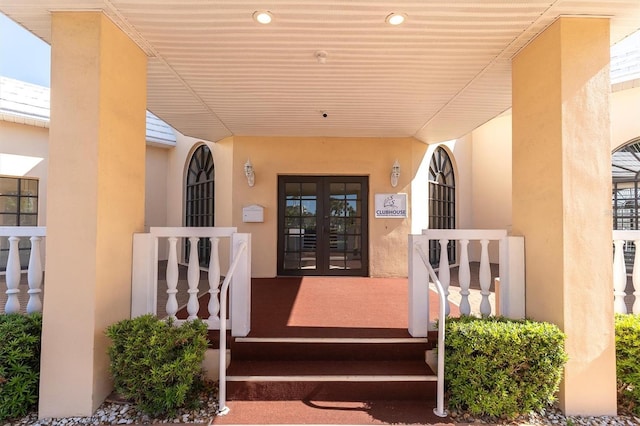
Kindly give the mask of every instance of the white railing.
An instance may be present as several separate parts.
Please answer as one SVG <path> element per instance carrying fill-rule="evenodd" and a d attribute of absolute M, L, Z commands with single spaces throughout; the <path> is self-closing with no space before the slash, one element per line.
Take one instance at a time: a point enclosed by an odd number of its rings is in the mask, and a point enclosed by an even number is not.
<path fill-rule="evenodd" d="M 198 297 L 200 278 L 200 267 L 197 248 L 200 239 L 208 239 L 211 245 L 211 253 L 208 271 L 208 292 L 210 296 L 206 318 L 201 318 L 211 330 L 230 325 L 232 336 L 246 336 L 250 330 L 251 280 L 251 245 L 250 234 L 237 233 L 237 229 L 229 227 L 178 227 L 158 228 L 152 227 L 148 233 L 134 235 L 132 285 L 132 299 L 131 316 L 134 317 L 148 313 L 157 314 L 159 242 L 166 239 L 168 243 L 168 255 L 166 275 L 166 315 L 175 319 L 179 309 L 177 297 L 179 276 L 178 254 L 179 240 L 188 240 L 190 246 L 187 270 L 188 298 L 186 308 L 188 315 L 187 320 L 196 318 L 200 307 Z M 229 240 L 230 251 L 230 264 L 235 265 L 234 270 L 228 269 L 224 279 L 231 282 L 230 295 L 229 318 L 221 322 L 220 279 L 222 272 L 220 266 L 219 244 L 221 239 Z"/>
<path fill-rule="evenodd" d="M 246 241 L 242 241 L 238 247 L 232 261 L 227 275 L 225 278 L 220 291 L 220 320 L 221 322 L 219 334 L 219 345 L 220 349 L 219 362 L 219 387 L 218 391 L 219 395 L 218 414 L 220 416 L 225 415 L 230 411 L 226 404 L 226 327 L 226 317 L 228 292 L 231 278 L 234 274 L 239 262 L 243 255 L 248 249 Z"/>
<path fill-rule="evenodd" d="M 446 298 L 444 289 L 429 262 L 428 256 L 426 255 L 421 243 L 410 241 L 411 250 L 417 254 L 422 262 L 418 267 L 426 270 L 430 279 L 434 282 L 439 298 L 438 329 L 437 348 L 437 397 L 436 406 L 433 413 L 440 417 L 446 417 L 448 414 L 444 407 L 444 374 L 445 336 Z M 429 286 L 428 280 L 425 286 Z"/>
<path fill-rule="evenodd" d="M 41 297 L 43 277 L 42 241 L 46 234 L 46 227 L 30 227 L 10 226 L 8 227 L 0 227 L 0 237 L 8 237 L 9 248 L 5 278 L 7 299 L 4 309 L 5 313 L 16 313 L 21 312 L 21 307 L 19 298 L 20 290 L 19 286 L 21 278 L 22 271 L 19 253 L 19 241 L 26 238 L 30 240 L 30 252 L 27 272 L 28 292 L 29 297 L 26 308 L 26 313 L 42 312 L 42 302 Z"/>
<path fill-rule="evenodd" d="M 460 229 L 442 230 L 432 230 L 424 230 L 422 234 L 410 236 L 410 243 L 419 243 L 424 247 L 429 247 L 429 240 L 437 240 L 441 249 L 438 277 L 442 285 L 446 301 L 445 308 L 446 315 L 450 314 L 450 268 L 447 249 L 448 241 L 458 241 L 459 260 L 458 264 L 459 298 L 459 309 L 461 314 L 471 314 L 474 310 L 485 316 L 493 313 L 512 318 L 524 318 L 525 313 L 524 260 L 524 237 L 507 236 L 507 230 L 464 230 Z M 426 337 L 429 327 L 429 292 L 424 283 L 428 278 L 426 269 L 417 267 L 416 253 L 411 252 L 409 258 L 409 332 L 415 337 Z M 471 243 L 480 245 L 480 265 L 479 272 L 480 296 L 479 309 L 472 309 L 470 297 L 471 272 L 470 274 L 469 247 Z M 498 243 L 499 251 L 499 289 L 496 287 L 495 306 L 491 306 L 490 297 L 491 274 L 489 258 L 489 245 Z"/>
<path fill-rule="evenodd" d="M 633 294 L 635 298 L 631 311 L 634 314 L 640 314 L 640 249 L 640 231 L 629 231 L 613 230 L 613 237 L 614 250 L 613 273 L 614 301 L 614 311 L 617 313 L 629 313 L 625 301 L 627 281 L 627 269 L 624 254 L 624 246 L 633 242 L 635 250 L 631 275 L 633 287 Z"/>

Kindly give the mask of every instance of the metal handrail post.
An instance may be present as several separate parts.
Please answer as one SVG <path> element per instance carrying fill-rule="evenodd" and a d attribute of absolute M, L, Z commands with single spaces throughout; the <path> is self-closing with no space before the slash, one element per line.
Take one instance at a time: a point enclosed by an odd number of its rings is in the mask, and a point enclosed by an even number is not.
<path fill-rule="evenodd" d="M 232 262 L 226 277 L 223 281 L 220 292 L 220 319 L 219 342 L 219 399 L 217 416 L 221 416 L 225 415 L 230 411 L 226 404 L 226 339 L 227 307 L 228 291 L 231 279 L 241 256 L 247 248 L 247 242 L 241 242 L 238 247 L 238 251 Z"/>
<path fill-rule="evenodd" d="M 440 417 L 446 417 L 448 414 L 444 407 L 444 363 L 445 347 L 444 343 L 445 333 L 445 322 L 446 300 L 444 290 L 431 265 L 421 245 L 416 242 L 415 247 L 427 270 L 436 287 L 439 298 L 438 331 L 437 362 L 437 403 L 434 409 L 434 414 Z"/>

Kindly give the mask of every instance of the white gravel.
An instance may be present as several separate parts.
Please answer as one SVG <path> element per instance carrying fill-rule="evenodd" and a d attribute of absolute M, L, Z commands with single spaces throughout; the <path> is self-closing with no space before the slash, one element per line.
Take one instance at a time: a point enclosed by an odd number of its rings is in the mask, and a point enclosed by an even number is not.
<path fill-rule="evenodd" d="M 103 403 L 98 409 L 93 416 L 50 419 L 38 419 L 37 413 L 34 412 L 23 418 L 4 425 L 5 426 L 31 425 L 44 426 L 68 426 L 85 425 L 150 424 L 165 423 L 184 424 L 188 423 L 209 424 L 211 420 L 216 414 L 218 405 L 217 402 L 217 395 L 214 392 L 207 397 L 203 396 L 202 403 L 200 408 L 192 411 L 185 411 L 174 418 L 153 418 L 137 410 L 135 406 L 129 403 L 109 402 Z"/>
<path fill-rule="evenodd" d="M 453 420 L 458 423 L 492 424 L 517 425 L 540 425 L 585 426 L 603 426 L 607 425 L 616 426 L 625 426 L 640 425 L 640 417 L 627 415 L 611 416 L 565 416 L 562 411 L 555 407 L 551 407 L 541 412 L 529 414 L 510 421 L 496 421 L 496 419 L 484 418 L 475 418 L 465 413 L 458 414 L 454 412 L 450 413 Z"/>

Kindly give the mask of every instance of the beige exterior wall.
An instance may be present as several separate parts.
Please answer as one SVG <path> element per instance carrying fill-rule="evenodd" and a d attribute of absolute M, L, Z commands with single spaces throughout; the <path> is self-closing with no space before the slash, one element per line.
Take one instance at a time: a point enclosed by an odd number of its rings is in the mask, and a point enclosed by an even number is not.
<path fill-rule="evenodd" d="M 602 302 L 611 299 L 612 283 L 611 250 L 611 195 L 609 93 L 609 21 L 605 19 L 560 18 L 513 59 L 513 233 L 525 236 L 526 270 L 526 313 L 528 317 L 557 324 L 567 335 L 566 347 L 569 357 L 560 391 L 560 406 L 568 414 L 612 414 L 616 413 L 615 352 L 613 330 L 613 305 Z"/>
<path fill-rule="evenodd" d="M 456 140 L 451 148 L 452 156 L 451 158 L 454 164 L 456 175 L 456 213 L 457 217 L 456 226 L 461 229 L 469 228 L 473 227 L 474 213 L 472 204 L 474 195 L 473 190 L 473 163 L 474 159 L 473 152 L 473 139 L 470 134 Z"/>
<path fill-rule="evenodd" d="M 252 233 L 253 259 L 252 274 L 256 277 L 271 277 L 277 274 L 277 175 L 349 175 L 369 177 L 369 270 L 370 276 L 407 276 L 407 235 L 410 231 L 410 219 L 374 219 L 374 193 L 407 193 L 411 198 L 411 182 L 416 173 L 416 168 L 426 151 L 428 145 L 411 138 L 299 138 L 257 137 L 235 137 L 220 144 L 225 147 L 233 144 L 232 199 L 232 223 L 242 232 Z M 251 204 L 258 204 L 264 207 L 265 223 L 242 223 L 242 208 Z M 392 188 L 390 182 L 391 166 L 397 158 L 401 166 L 401 176 L 397 188 Z M 244 162 L 251 159 L 256 175 L 254 187 L 248 187 L 244 172 Z M 220 202 L 216 196 L 216 205 Z"/>
<path fill-rule="evenodd" d="M 212 149 L 216 174 L 215 188 L 216 198 L 216 226 L 235 226 L 242 232 L 251 232 L 254 250 L 252 272 L 254 277 L 271 277 L 277 274 L 277 175 L 361 175 L 370 177 L 369 211 L 370 261 L 370 276 L 406 276 L 406 235 L 410 232 L 418 233 L 428 226 L 428 168 L 432 153 L 441 144 L 449 153 L 456 169 L 457 221 L 459 227 L 471 227 L 473 213 L 470 199 L 471 189 L 471 137 L 429 146 L 412 138 L 387 139 L 381 138 L 313 138 L 239 137 L 235 136 L 207 145 Z M 195 149 L 204 142 L 178 133 L 177 146 L 167 151 L 167 226 L 184 226 L 184 187 L 186 167 Z M 374 219 L 373 198 L 376 192 L 381 193 L 405 192 L 409 195 L 411 207 L 408 219 Z M 251 204 L 259 204 L 265 207 L 265 223 L 242 223 L 242 208 Z M 392 165 L 397 157 L 401 166 L 401 179 L 397 188 L 391 188 L 389 177 Z M 244 163 L 250 158 L 256 172 L 256 186 L 250 188 L 244 175 Z M 339 151 L 344 159 L 335 158 Z"/>
<path fill-rule="evenodd" d="M 130 242 L 133 234 L 144 230 L 146 58 L 143 52 L 105 16 L 97 12 L 66 13 L 54 11 L 52 19 L 51 123 L 50 128 L 47 219 L 46 299 L 44 303 L 39 413 L 40 418 L 92 414 L 113 388 L 108 372 L 107 338 L 103 332 L 107 326 L 130 315 L 132 246 Z"/>
<path fill-rule="evenodd" d="M 486 229 L 490 228 L 511 230 L 512 221 L 512 113 L 510 109 L 504 113 L 474 130 L 469 136 L 472 149 L 472 188 L 469 200 L 471 204 L 472 218 L 470 228 L 479 229 Z M 640 136 L 640 122 L 637 118 L 637 113 L 640 109 L 640 88 L 634 88 L 611 93 L 611 151 Z M 497 250 L 490 251 L 492 261 L 497 261 Z"/>
<path fill-rule="evenodd" d="M 46 220 L 47 180 L 49 147 L 48 142 L 48 128 L 34 126 L 4 121 L 0 121 L 0 153 L 30 157 L 27 163 L 36 165 L 25 167 L 17 167 L 13 164 L 5 169 L 0 164 L 0 175 L 18 176 L 22 177 L 39 178 L 38 190 L 39 194 L 38 207 L 38 226 L 46 226 Z M 19 173 L 15 175 L 15 169 L 20 169 Z"/>
<path fill-rule="evenodd" d="M 145 167 L 145 232 L 151 227 L 162 227 L 167 225 L 167 183 L 169 149 L 151 146 L 146 146 Z"/>
<path fill-rule="evenodd" d="M 617 148 L 636 138 L 640 137 L 640 122 L 638 114 L 640 110 L 640 87 L 619 91 L 612 93 L 611 118 L 612 127 L 611 152 Z"/>
<path fill-rule="evenodd" d="M 470 229 L 505 229 L 511 232 L 512 206 L 512 170 L 511 166 L 512 140 L 511 111 L 509 110 L 473 131 L 471 135 L 472 156 L 473 160 L 471 168 L 472 181 L 470 198 L 472 217 Z M 497 263 L 499 256 L 499 245 L 492 241 L 489 246 L 490 261 Z M 478 243 L 470 244 L 470 260 L 479 261 L 480 253 L 480 247 Z"/>
<path fill-rule="evenodd" d="M 511 230 L 511 109 L 481 126 L 469 135 L 457 140 L 428 146 L 425 154 L 424 147 L 419 144 L 414 147 L 412 170 L 416 170 L 411 186 L 412 199 L 411 232 L 418 233 L 428 226 L 428 209 L 426 197 L 421 197 L 428 192 L 427 178 L 428 166 L 434 149 L 441 144 L 451 153 L 456 169 L 457 199 L 457 227 L 462 228 L 486 229 L 491 228 Z M 148 145 L 146 151 L 145 229 L 154 226 L 183 226 L 183 193 L 185 168 L 189 158 L 195 148 L 205 142 L 177 133 L 177 146 L 173 148 L 162 148 Z M 46 226 L 47 173 L 49 128 L 0 121 L 0 152 L 44 159 L 23 175 L 40 179 L 39 225 Z M 612 93 L 611 103 L 612 117 L 612 150 L 640 136 L 640 120 L 635 119 L 636 112 L 640 109 L 640 87 Z M 207 143 L 213 150 L 216 171 L 216 225 L 221 226 L 232 226 L 231 205 L 226 201 L 231 200 L 232 189 L 233 137 L 214 143 Z M 497 261 L 497 252 L 494 248 L 491 252 L 491 261 Z M 471 260 L 477 260 L 477 250 L 471 250 Z"/>
<path fill-rule="evenodd" d="M 510 110 L 485 124 L 472 132 L 472 154 L 473 158 L 471 171 L 472 181 L 471 210 L 473 211 L 472 228 L 481 229 L 504 229 L 511 230 L 512 208 L 511 204 L 512 196 L 511 176 L 512 172 L 511 165 L 512 129 L 511 124 L 512 117 Z"/>

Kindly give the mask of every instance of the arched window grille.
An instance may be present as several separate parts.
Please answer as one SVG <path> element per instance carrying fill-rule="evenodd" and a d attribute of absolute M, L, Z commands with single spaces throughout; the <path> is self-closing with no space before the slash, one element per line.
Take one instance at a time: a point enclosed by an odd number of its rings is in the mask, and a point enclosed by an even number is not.
<path fill-rule="evenodd" d="M 612 153 L 612 198 L 613 230 L 636 230 L 640 229 L 640 213 L 639 209 L 640 203 L 640 192 L 638 184 L 640 180 L 640 138 L 636 138 Z M 625 262 L 627 266 L 627 272 L 631 274 L 633 266 L 633 260 L 635 256 L 635 244 L 626 244 L 624 250 Z"/>
<path fill-rule="evenodd" d="M 194 152 L 189 162 L 186 179 L 185 198 L 185 225 L 189 227 L 209 227 L 214 226 L 215 189 L 214 180 L 215 178 L 213 158 L 209 147 L 205 145 L 201 145 Z M 199 261 L 202 266 L 207 266 L 209 262 L 210 252 L 210 246 L 208 240 L 200 240 L 198 248 Z M 185 241 L 185 255 L 188 260 L 189 252 L 188 241 Z"/>
<path fill-rule="evenodd" d="M 612 190 L 613 230 L 636 230 L 640 229 L 638 220 L 640 215 L 638 210 L 640 195 L 638 185 L 640 178 L 640 138 L 637 138 L 614 152 L 612 156 Z"/>
<path fill-rule="evenodd" d="M 429 229 L 455 229 L 456 224 L 455 211 L 455 180 L 453 164 L 448 154 L 444 148 L 438 147 L 434 152 L 429 167 Z M 430 261 L 433 266 L 438 266 L 440 257 L 440 246 L 438 241 L 430 241 Z M 455 242 L 450 241 L 447 247 L 449 262 L 455 264 L 456 256 Z"/>

